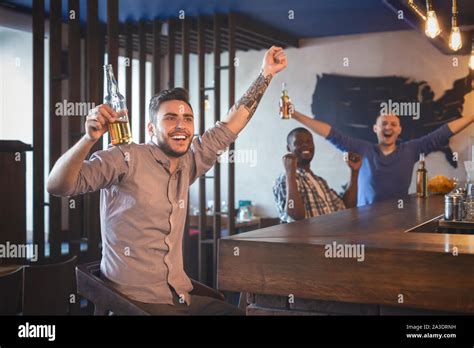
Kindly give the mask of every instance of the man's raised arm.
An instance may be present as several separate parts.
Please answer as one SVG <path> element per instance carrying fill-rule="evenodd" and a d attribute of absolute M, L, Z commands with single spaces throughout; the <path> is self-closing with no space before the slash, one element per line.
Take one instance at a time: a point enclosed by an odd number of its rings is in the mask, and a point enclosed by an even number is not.
<path fill-rule="evenodd" d="M 86 134 L 71 148 L 60 157 L 53 167 L 47 181 L 47 191 L 52 194 L 58 196 L 64 196 L 73 191 L 76 185 L 79 174 L 84 160 L 94 145 L 108 129 L 108 123 L 114 122 L 118 117 L 115 111 L 111 109 L 108 105 L 100 105 L 90 111 L 85 124 Z"/>
<path fill-rule="evenodd" d="M 293 113 L 292 118 L 293 118 L 304 125 L 312 130 L 319 135 L 325 138 L 328 136 L 331 130 L 331 125 L 328 124 L 324 122 L 309 117 L 295 110 Z"/>
<path fill-rule="evenodd" d="M 224 122 L 229 129 L 236 135 L 245 127 L 252 117 L 273 76 L 282 70 L 287 66 L 287 59 L 285 53 L 282 48 L 273 46 L 265 53 L 262 65 L 261 72 L 249 88 L 230 110 Z"/>

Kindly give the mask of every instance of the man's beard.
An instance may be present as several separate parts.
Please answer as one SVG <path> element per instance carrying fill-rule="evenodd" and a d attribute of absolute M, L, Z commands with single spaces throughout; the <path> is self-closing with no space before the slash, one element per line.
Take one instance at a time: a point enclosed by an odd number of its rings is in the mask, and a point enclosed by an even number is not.
<path fill-rule="evenodd" d="M 167 156 L 172 157 L 180 157 L 184 155 L 188 152 L 191 143 L 189 142 L 187 147 L 185 151 L 181 152 L 177 152 L 173 150 L 168 142 L 156 136 L 157 144 L 157 145 Z"/>

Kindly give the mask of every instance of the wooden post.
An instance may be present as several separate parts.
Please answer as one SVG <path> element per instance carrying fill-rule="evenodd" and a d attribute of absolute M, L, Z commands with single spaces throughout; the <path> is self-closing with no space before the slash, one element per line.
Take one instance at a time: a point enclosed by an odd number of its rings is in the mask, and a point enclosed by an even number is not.
<path fill-rule="evenodd" d="M 81 35 L 80 12 L 80 0 L 69 0 L 69 14 L 73 10 L 75 15 L 73 19 L 69 15 L 68 26 L 68 86 L 69 102 L 81 102 L 81 87 L 83 84 L 81 80 Z M 79 261 L 81 254 L 80 246 L 84 230 L 84 197 L 79 195 L 68 199 L 69 225 L 68 224 L 69 248 L 69 255 L 77 255 Z M 84 121 L 84 117 L 69 117 L 69 141 L 68 148 L 72 147 L 82 136 L 82 125 Z M 71 314 L 79 314 L 81 298 L 77 295 L 75 303 L 71 305 Z"/>
<path fill-rule="evenodd" d="M 175 28 L 175 23 L 174 19 L 169 18 L 171 19 L 168 19 L 168 67 L 169 77 L 168 88 L 174 88 L 175 84 Z"/>
<path fill-rule="evenodd" d="M 107 45 L 108 60 L 108 64 L 112 64 L 113 68 L 114 75 L 118 78 L 118 68 L 119 34 L 119 15 L 118 0 L 107 0 L 107 36 L 108 40 Z"/>
<path fill-rule="evenodd" d="M 154 94 L 160 93 L 161 89 L 161 22 L 158 20 L 153 20 L 153 43 L 154 41 L 153 50 L 153 82 Z"/>
<path fill-rule="evenodd" d="M 102 103 L 103 85 L 103 68 L 101 63 L 103 60 L 103 47 L 101 47 L 100 34 L 100 29 L 98 17 L 98 0 L 87 0 L 87 56 L 86 60 L 87 78 L 87 94 L 89 102 L 93 102 L 97 105 Z M 100 207 L 99 198 L 99 192 L 94 192 L 85 196 L 86 214 L 86 221 L 85 225 L 87 229 L 88 237 L 88 255 L 90 259 L 95 260 L 100 258 L 99 242 L 100 240 L 100 220 L 99 211 Z M 102 142 L 98 141 L 94 146 L 91 153 L 102 149 Z"/>
<path fill-rule="evenodd" d="M 44 236 L 45 232 L 44 225 L 45 221 L 44 216 L 44 127 L 44 36 L 45 32 L 44 27 L 45 12 L 44 5 L 44 0 L 37 0 L 32 3 L 33 29 L 33 103 L 33 189 L 33 243 L 38 246 L 38 255 L 39 261 L 44 260 Z"/>
<path fill-rule="evenodd" d="M 75 19 L 69 19 L 68 24 L 68 86 L 69 102 L 81 102 L 81 51 L 80 4 L 79 0 L 69 0 L 69 11 L 74 11 L 75 15 Z M 69 221 L 69 231 L 70 253 L 76 255 L 80 255 L 80 241 L 83 231 L 83 196 L 72 197 L 73 201 L 72 209 L 68 201 Z M 69 117 L 69 147 L 73 146 L 82 136 L 81 128 L 84 118 L 82 117 Z"/>
<path fill-rule="evenodd" d="M 62 5 L 61 0 L 50 0 L 50 43 L 49 51 L 50 65 L 50 134 L 50 168 L 52 168 L 61 155 L 62 127 L 62 117 L 55 114 L 55 106 L 57 102 L 62 102 L 62 66 L 61 62 L 62 56 Z M 61 230 L 61 198 L 50 195 L 49 214 L 49 234 L 50 256 L 53 261 L 58 259 L 61 255 L 61 241 L 62 237 Z"/>
<path fill-rule="evenodd" d="M 181 41 L 182 46 L 183 66 L 182 65 L 183 71 L 183 87 L 187 90 L 189 90 L 189 58 L 190 60 L 189 53 L 189 20 L 185 18 L 181 20 L 182 32 L 182 43 Z"/>

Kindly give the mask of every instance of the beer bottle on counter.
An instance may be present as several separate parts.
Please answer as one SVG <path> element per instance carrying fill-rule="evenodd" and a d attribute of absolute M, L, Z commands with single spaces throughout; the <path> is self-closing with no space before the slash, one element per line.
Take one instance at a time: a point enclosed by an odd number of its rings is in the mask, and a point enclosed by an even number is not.
<path fill-rule="evenodd" d="M 117 145 L 128 144 L 132 142 L 132 139 L 125 98 L 119 91 L 117 82 L 114 76 L 112 64 L 104 65 L 104 71 L 107 91 L 105 92 L 104 103 L 110 106 L 113 110 L 119 114 L 119 117 L 116 122 L 109 124 L 109 131 L 112 145 Z"/>
<path fill-rule="evenodd" d="M 427 196 L 427 171 L 425 167 L 425 160 L 424 153 L 421 153 L 420 156 L 418 167 L 416 174 L 416 184 L 417 196 L 422 198 L 426 198 Z"/>
<path fill-rule="evenodd" d="M 286 83 L 282 82 L 282 93 L 280 99 L 279 108 L 280 106 L 280 118 L 283 119 L 290 119 L 292 110 L 290 110 L 290 99 L 288 95 L 288 92 L 286 88 Z"/>

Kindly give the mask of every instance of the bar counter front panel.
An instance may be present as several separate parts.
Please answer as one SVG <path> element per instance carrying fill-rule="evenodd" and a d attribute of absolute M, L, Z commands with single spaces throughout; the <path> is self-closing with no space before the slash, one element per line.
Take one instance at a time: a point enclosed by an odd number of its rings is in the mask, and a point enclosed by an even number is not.
<path fill-rule="evenodd" d="M 404 199 L 402 209 L 398 200 L 387 201 L 292 223 L 274 226 L 221 239 L 219 243 L 218 288 L 223 290 L 247 293 L 247 314 L 405 314 L 474 313 L 474 236 L 466 234 L 423 233 L 405 232 L 409 229 L 443 214 L 444 202 L 442 195 L 423 199 L 412 195 Z M 326 251 L 336 245 L 353 245 L 365 248 L 362 257 L 326 257 Z"/>

